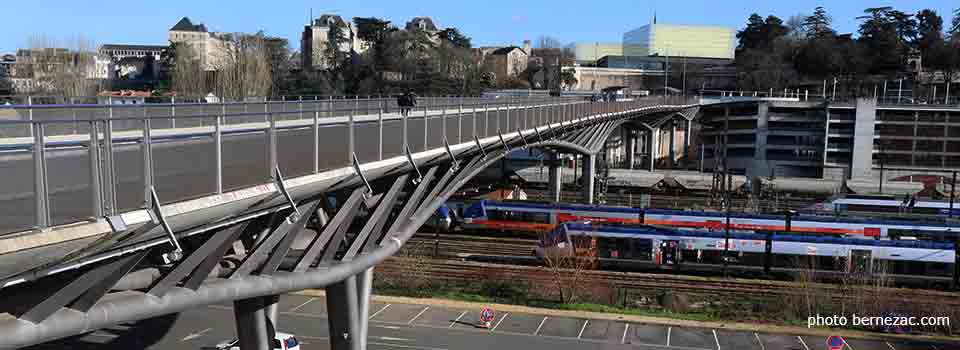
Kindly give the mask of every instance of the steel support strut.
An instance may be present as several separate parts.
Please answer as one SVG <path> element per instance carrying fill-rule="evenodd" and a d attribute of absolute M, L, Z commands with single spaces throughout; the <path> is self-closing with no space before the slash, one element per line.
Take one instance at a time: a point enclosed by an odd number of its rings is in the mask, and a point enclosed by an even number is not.
<path fill-rule="evenodd" d="M 361 333 L 361 322 L 366 322 L 366 317 L 361 317 L 358 299 L 357 280 L 356 276 L 349 277 L 326 287 L 326 299 L 329 321 L 328 319 L 330 347 L 333 350 L 363 350 L 365 342 Z"/>

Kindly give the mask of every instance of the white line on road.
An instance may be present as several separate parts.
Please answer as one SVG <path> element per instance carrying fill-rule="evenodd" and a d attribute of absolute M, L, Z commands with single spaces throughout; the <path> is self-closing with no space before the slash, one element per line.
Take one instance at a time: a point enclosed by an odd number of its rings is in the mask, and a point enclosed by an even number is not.
<path fill-rule="evenodd" d="M 369 317 L 368 319 L 372 319 L 380 313 L 385 310 L 393 304 L 387 304 L 379 310 L 370 316 Z"/>
<path fill-rule="evenodd" d="M 307 304 L 315 300 L 317 298 L 313 297 L 311 298 L 299 305 L 287 311 L 290 312 L 294 312 Z"/>
<path fill-rule="evenodd" d="M 808 346 L 805 343 L 803 339 L 799 336 L 796 337 L 803 346 L 805 350 L 810 350 Z"/>
<path fill-rule="evenodd" d="M 892 350 L 896 350 L 895 347 L 888 342 L 885 342 L 886 345 Z"/>
<path fill-rule="evenodd" d="M 407 324 L 411 324 L 424 313 L 431 307 L 427 306 L 422 310 L 415 316 L 409 321 L 408 320 Z"/>
<path fill-rule="evenodd" d="M 549 317 L 545 316 L 540 323 L 537 328 L 534 332 L 533 335 L 537 335 L 544 324 L 545 322 L 548 318 Z"/>
<path fill-rule="evenodd" d="M 467 312 L 465 309 L 448 327 L 448 328 L 452 328 Z"/>
<path fill-rule="evenodd" d="M 846 340 L 841 337 L 840 337 L 846 347 L 851 350 L 855 350 L 845 341 Z"/>
<path fill-rule="evenodd" d="M 449 350 L 445 348 L 428 347 L 422 346 L 405 345 L 401 344 L 387 343 L 373 342 L 368 342 L 368 344 L 378 345 L 383 346 L 414 349 L 425 350 Z"/>
<path fill-rule="evenodd" d="M 670 345 L 670 340 L 672 329 L 672 327 L 668 327 L 668 332 L 666 338 L 666 346 L 669 347 Z"/>
<path fill-rule="evenodd" d="M 89 334 L 92 336 L 101 337 L 111 338 L 115 338 L 119 337 L 119 335 L 107 333 L 99 331 L 95 332 Z"/>
<path fill-rule="evenodd" d="M 506 312 L 501 318 L 494 326 L 490 331 L 494 331 L 501 323 L 509 314 L 509 312 Z"/>
<path fill-rule="evenodd" d="M 382 325 L 378 325 L 374 327 L 385 328 L 385 329 L 398 330 L 402 328 L 395 326 Z"/>
<path fill-rule="evenodd" d="M 192 333 L 188 335 L 181 339 L 181 342 L 183 342 L 198 338 L 202 336 L 203 334 L 208 332 L 212 330 L 212 328 L 207 328 L 196 333 Z"/>
<path fill-rule="evenodd" d="M 384 336 L 380 336 L 376 338 L 378 338 L 382 340 L 395 341 L 413 341 L 413 339 L 401 338 L 392 337 Z"/>
<path fill-rule="evenodd" d="M 720 346 L 716 330 L 714 330 L 716 329 L 712 330 L 715 339 L 716 347 L 717 345 L 717 350 L 720 350 Z"/>
<path fill-rule="evenodd" d="M 585 320 L 581 329 L 578 334 L 577 339 L 579 339 L 581 338 L 584 331 L 589 321 L 590 320 Z"/>
<path fill-rule="evenodd" d="M 625 339 L 627 335 L 630 323 L 626 323 L 625 326 L 621 341 L 621 343 L 626 344 L 625 341 Z"/>
<path fill-rule="evenodd" d="M 755 332 L 754 334 L 759 345 L 760 345 L 761 349 L 761 350 L 765 350 L 765 345 L 764 347 L 763 343 L 759 337 L 759 335 Z"/>

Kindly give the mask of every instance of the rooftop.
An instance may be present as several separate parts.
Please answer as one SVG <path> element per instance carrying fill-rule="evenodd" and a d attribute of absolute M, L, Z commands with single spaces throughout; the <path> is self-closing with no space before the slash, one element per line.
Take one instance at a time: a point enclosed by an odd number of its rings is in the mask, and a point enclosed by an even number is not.
<path fill-rule="evenodd" d="M 206 28 L 203 24 L 199 24 L 195 25 L 192 23 L 188 17 L 184 17 L 172 27 L 171 26 L 170 31 L 182 31 L 203 32 L 207 32 Z"/>
<path fill-rule="evenodd" d="M 162 51 L 168 49 L 169 47 L 165 45 L 138 45 L 116 44 L 102 44 L 99 51 L 123 50 L 150 51 Z"/>

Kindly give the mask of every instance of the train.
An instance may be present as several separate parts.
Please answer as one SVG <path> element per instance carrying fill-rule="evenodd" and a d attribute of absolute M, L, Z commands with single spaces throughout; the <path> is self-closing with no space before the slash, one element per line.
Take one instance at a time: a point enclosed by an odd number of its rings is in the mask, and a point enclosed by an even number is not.
<path fill-rule="evenodd" d="M 923 200 L 917 201 L 912 201 L 908 198 L 899 201 L 895 196 L 872 195 L 848 195 L 830 201 L 827 206 L 836 212 L 842 213 L 849 212 L 890 213 L 903 213 L 927 215 L 956 215 L 960 214 L 960 202 L 952 206 L 950 202 L 942 201 L 927 201 Z"/>
<path fill-rule="evenodd" d="M 724 233 L 702 230 L 675 229 L 646 225 L 614 225 L 581 221 L 563 223 L 542 234 L 533 253 L 541 261 L 546 256 L 594 256 L 604 266 L 643 266 L 663 269 L 716 272 L 725 261 L 731 270 L 747 274 L 764 272 L 766 266 L 771 274 L 790 275 L 812 267 L 817 273 L 827 277 L 849 277 L 851 273 L 858 273 L 862 276 L 883 273 L 898 285 L 923 285 L 937 287 L 948 287 L 954 274 L 955 252 L 954 243 L 911 240 L 880 240 L 844 237 L 805 236 L 792 234 L 762 234 L 731 231 L 728 241 Z"/>
<path fill-rule="evenodd" d="M 482 231 L 498 230 L 537 233 L 549 230 L 561 223 L 582 220 L 598 223 L 624 224 L 629 225 L 643 224 L 670 227 L 721 231 L 727 228 L 727 215 L 721 212 L 707 212 L 664 209 L 651 209 L 556 203 L 480 200 L 464 208 L 460 225 L 462 229 Z M 952 241 L 956 239 L 956 231 L 960 231 L 960 225 L 942 222 L 877 219 L 807 215 L 784 215 L 729 213 L 729 230 L 760 232 L 787 232 L 818 235 L 866 237 L 878 239 L 890 239 L 913 238 L 941 241 Z"/>

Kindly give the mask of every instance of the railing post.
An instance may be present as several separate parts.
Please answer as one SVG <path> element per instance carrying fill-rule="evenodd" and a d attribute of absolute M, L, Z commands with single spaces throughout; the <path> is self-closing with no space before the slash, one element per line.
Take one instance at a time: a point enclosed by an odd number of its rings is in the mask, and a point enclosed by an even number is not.
<path fill-rule="evenodd" d="M 409 150 L 408 137 L 408 128 L 407 115 L 404 114 L 406 113 L 401 113 L 402 127 L 402 142 L 405 150 Z"/>
<path fill-rule="evenodd" d="M 30 122 L 28 132 L 29 130 L 29 136 L 33 137 L 34 135 L 34 129 L 35 127 L 33 123 L 34 117 L 32 100 L 32 96 L 27 96 L 28 114 L 28 121 Z"/>
<path fill-rule="evenodd" d="M 462 97 L 459 102 L 460 102 L 458 106 L 458 131 L 457 135 L 458 137 L 457 142 L 458 144 L 462 142 L 462 120 L 463 112 Z"/>
<path fill-rule="evenodd" d="M 152 208 L 151 197 L 151 189 L 154 185 L 153 169 L 151 123 L 150 119 L 145 116 L 146 113 L 144 108 L 144 115 L 142 125 L 142 157 L 143 167 L 144 189 L 144 196 L 145 208 Z"/>
<path fill-rule="evenodd" d="M 277 140 L 276 119 L 273 113 L 266 114 L 269 122 L 268 132 L 268 171 L 271 175 L 271 179 L 276 180 L 277 176 L 275 169 L 277 169 L 278 164 L 277 153 Z"/>
<path fill-rule="evenodd" d="M 476 119 L 477 117 L 477 107 L 478 101 L 474 100 L 472 108 L 472 116 L 471 120 L 472 124 L 472 135 L 474 138 L 477 137 L 477 129 L 476 131 L 477 123 Z"/>
<path fill-rule="evenodd" d="M 116 183 L 112 134 L 112 123 L 113 111 L 112 106 L 108 108 L 108 116 L 106 121 L 104 121 L 104 153 L 102 171 L 103 169 L 103 187 L 104 205 L 105 211 L 104 215 L 114 215 L 117 209 L 116 194 L 115 195 Z"/>
<path fill-rule="evenodd" d="M 318 107 L 314 112 L 313 122 L 312 127 L 312 133 L 313 139 L 312 146 L 312 157 L 313 173 L 315 174 L 319 173 L 319 116 L 320 112 Z"/>
<path fill-rule="evenodd" d="M 428 109 L 426 105 L 424 108 L 423 126 L 424 124 L 424 136 L 423 151 L 426 151 L 428 148 L 428 135 L 429 137 L 428 128 Z"/>
<path fill-rule="evenodd" d="M 446 113 L 446 109 L 445 107 L 441 109 L 441 125 L 442 133 L 441 131 L 442 139 L 449 140 L 447 133 L 447 128 Z"/>
<path fill-rule="evenodd" d="M 175 96 L 171 96 L 171 120 L 172 128 L 176 128 L 176 113 L 175 100 Z M 223 102 L 222 100 L 221 103 Z"/>
<path fill-rule="evenodd" d="M 357 110 L 355 105 L 355 108 L 350 112 L 348 122 L 348 147 L 345 160 L 349 163 L 348 164 L 352 161 L 352 157 L 354 153 L 355 149 L 355 114 Z"/>
<path fill-rule="evenodd" d="M 47 229 L 50 225 L 50 212 L 47 177 L 47 169 L 45 155 L 45 150 L 44 129 L 42 123 L 31 123 L 34 129 L 32 134 L 34 143 L 33 147 L 34 169 L 34 182 L 36 213 L 36 224 L 42 230 Z"/>
<path fill-rule="evenodd" d="M 299 115 L 299 119 L 302 120 L 303 118 L 303 101 L 302 96 L 298 96 L 298 103 Z"/>
<path fill-rule="evenodd" d="M 382 98 L 377 100 L 378 106 L 378 160 L 383 160 L 383 125 L 384 127 L 383 118 L 383 102 Z"/>
<path fill-rule="evenodd" d="M 226 112 L 226 106 L 221 103 L 221 112 L 215 119 L 214 137 L 215 157 L 215 164 L 216 168 L 215 175 L 216 194 L 223 194 L 223 174 L 222 145 L 222 128 Z"/>
<path fill-rule="evenodd" d="M 93 213 L 93 218 L 97 219 L 103 216 L 103 203 L 101 194 L 102 192 L 100 176 L 101 172 L 100 153 L 100 144 L 97 121 L 94 120 L 89 122 L 90 131 L 89 136 L 88 156 L 90 171 L 90 184 Z"/>

